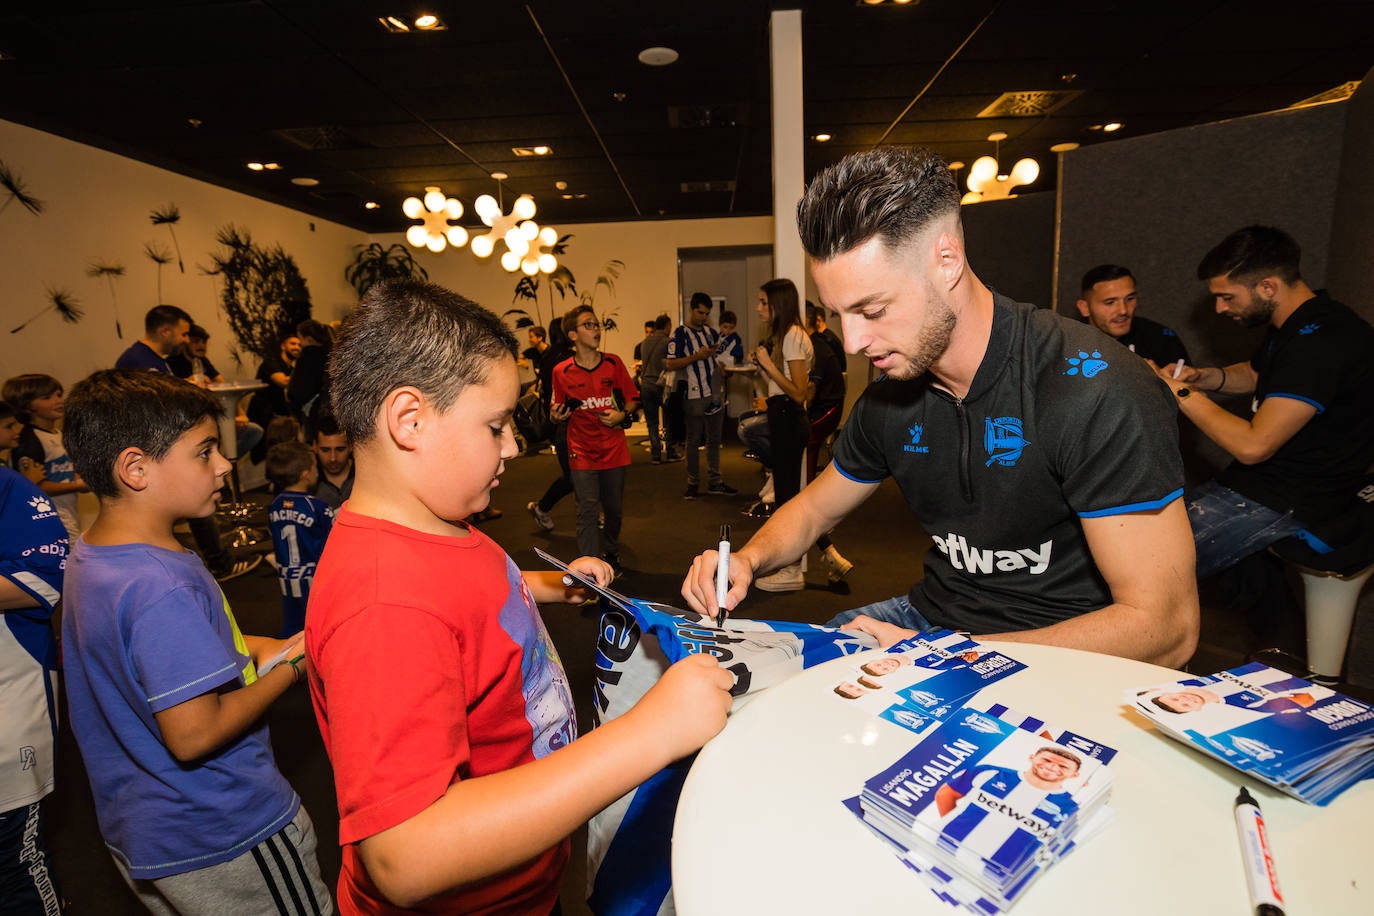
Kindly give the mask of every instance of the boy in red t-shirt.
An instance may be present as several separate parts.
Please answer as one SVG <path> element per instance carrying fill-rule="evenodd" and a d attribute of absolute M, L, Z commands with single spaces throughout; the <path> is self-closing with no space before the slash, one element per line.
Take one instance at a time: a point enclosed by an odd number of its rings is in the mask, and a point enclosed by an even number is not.
<path fill-rule="evenodd" d="M 506 462 L 517 454 L 511 426 L 518 390 L 515 340 L 494 314 L 441 287 L 405 281 L 373 285 L 345 325 L 331 365 L 333 411 L 355 448 L 356 476 L 351 498 L 338 515 L 312 585 L 306 635 L 312 699 L 335 774 L 343 854 L 337 901 L 342 913 L 386 914 L 422 907 L 425 913 L 548 913 L 555 906 L 572 830 L 665 765 L 695 750 L 724 725 L 732 677 L 707 656 L 697 654 L 674 665 L 632 711 L 578 740 L 567 681 L 537 610 L 536 601 L 580 602 L 585 596 L 554 572 L 521 572 L 499 546 L 462 520 L 486 506 Z M 613 572 L 601 559 L 582 556 L 571 567 L 605 585 Z"/>
<path fill-rule="evenodd" d="M 600 353 L 601 325 L 590 305 L 578 305 L 564 316 L 561 327 L 573 344 L 574 355 L 557 366 L 552 373 L 553 391 L 550 413 L 555 422 L 568 421 L 567 433 L 570 473 L 577 499 L 577 548 L 585 555 L 605 557 L 617 576 L 623 571 L 617 546 L 622 523 L 625 470 L 631 462 L 623 424 L 638 404 L 639 392 L 618 356 Z"/>

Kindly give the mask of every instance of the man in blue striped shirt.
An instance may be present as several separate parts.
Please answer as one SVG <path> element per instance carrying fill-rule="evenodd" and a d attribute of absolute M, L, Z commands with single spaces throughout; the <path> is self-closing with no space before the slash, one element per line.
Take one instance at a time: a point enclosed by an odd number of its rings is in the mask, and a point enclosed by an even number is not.
<path fill-rule="evenodd" d="M 685 406 L 687 483 L 684 499 L 697 500 L 699 493 L 699 458 L 697 447 L 704 438 L 708 465 L 708 494 L 735 495 L 738 491 L 723 482 L 720 471 L 720 448 L 724 416 L 721 410 L 709 411 L 715 389 L 715 373 L 720 371 L 715 360 L 720 337 L 719 332 L 708 323 L 713 302 L 705 292 L 696 292 L 691 297 L 687 323 L 678 326 L 669 342 L 665 368 L 683 372 L 687 382 Z"/>

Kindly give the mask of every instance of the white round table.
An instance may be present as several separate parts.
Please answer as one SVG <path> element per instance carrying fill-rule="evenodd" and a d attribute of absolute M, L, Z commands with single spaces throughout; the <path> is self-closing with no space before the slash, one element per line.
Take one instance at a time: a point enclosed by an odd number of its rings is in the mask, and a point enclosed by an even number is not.
<path fill-rule="evenodd" d="M 1016 916 L 1085 913 L 1244 916 L 1250 912 L 1232 811 L 1239 785 L 1245 784 L 1263 807 L 1289 916 L 1370 916 L 1374 909 L 1374 784 L 1362 781 L 1322 809 L 1291 798 L 1157 732 L 1122 703 L 1121 690 L 1184 677 L 1172 670 L 1116 657 L 1031 644 L 987 643 L 1029 666 L 980 692 L 977 701 L 997 701 L 1119 749 L 1112 766 L 1115 821 L 1047 872 L 1012 909 Z M 917 742 L 916 734 L 852 709 L 825 694 L 841 669 L 854 665 L 852 657 L 817 666 L 765 692 L 731 716 L 726 728 L 702 750 L 687 779 L 677 811 L 673 842 L 673 890 L 680 916 L 867 913 L 950 914 L 961 912 L 940 901 L 840 803 Z"/>

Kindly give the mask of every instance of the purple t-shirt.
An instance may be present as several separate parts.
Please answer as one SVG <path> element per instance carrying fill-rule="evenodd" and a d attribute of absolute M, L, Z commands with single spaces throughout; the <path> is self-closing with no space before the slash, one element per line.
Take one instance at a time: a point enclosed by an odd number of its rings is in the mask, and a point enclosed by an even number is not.
<path fill-rule="evenodd" d="M 223 593 L 195 554 L 140 544 L 94 547 L 81 538 L 72 551 L 66 575 L 63 618 L 64 662 L 71 723 L 90 777 L 101 832 L 112 853 L 127 863 L 132 878 L 154 879 L 230 861 L 284 827 L 295 815 L 300 800 L 276 767 L 265 723 L 192 764 L 179 763 L 163 743 L 154 714 L 226 685 L 245 685 L 256 680 L 256 671 Z"/>

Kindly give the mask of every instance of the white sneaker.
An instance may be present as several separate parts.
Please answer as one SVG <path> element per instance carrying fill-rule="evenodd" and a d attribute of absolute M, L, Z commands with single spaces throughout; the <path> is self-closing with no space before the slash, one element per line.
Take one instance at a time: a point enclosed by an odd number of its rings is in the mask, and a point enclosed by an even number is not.
<path fill-rule="evenodd" d="M 823 553 L 823 561 L 827 569 L 827 580 L 832 583 L 842 581 L 853 568 L 853 563 L 842 556 L 832 543 Z"/>
<path fill-rule="evenodd" d="M 754 580 L 754 586 L 760 589 L 772 592 L 788 592 L 804 590 L 805 581 L 800 562 L 782 568 L 771 574 Z"/>
<path fill-rule="evenodd" d="M 552 531 L 555 525 L 550 513 L 542 510 L 537 502 L 531 502 L 527 504 L 527 509 L 542 529 L 546 531 Z"/>

